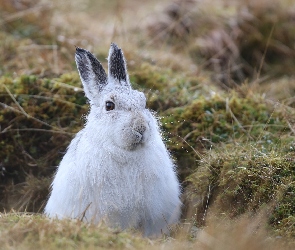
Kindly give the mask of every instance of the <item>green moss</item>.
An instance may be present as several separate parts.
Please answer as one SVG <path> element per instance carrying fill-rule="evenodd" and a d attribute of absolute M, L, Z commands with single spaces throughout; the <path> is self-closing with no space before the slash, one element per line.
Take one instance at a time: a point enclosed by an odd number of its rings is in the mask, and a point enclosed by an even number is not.
<path fill-rule="evenodd" d="M 10 191 L 21 193 L 11 187 L 9 189 L 3 188 L 10 183 L 15 184 L 25 182 L 27 173 L 39 178 L 51 176 L 62 156 L 74 133 L 80 130 L 83 124 L 80 117 L 87 112 L 86 98 L 81 90 L 81 85 L 76 74 L 68 74 L 54 80 L 50 80 L 33 76 L 23 76 L 15 78 L 5 77 L 0 78 L 0 102 L 2 107 L 0 110 L 1 123 L 0 152 L 1 165 L 6 169 L 0 178 L 1 180 L 0 206 L 8 208 L 12 196 Z M 43 199 L 45 198 L 48 192 L 48 181 L 43 194 Z M 39 198 L 39 204 L 41 204 L 42 198 Z M 25 206 L 32 208 L 29 203 Z"/>
<path fill-rule="evenodd" d="M 168 110 L 162 113 L 162 120 L 163 128 L 166 133 L 167 143 L 172 153 L 178 160 L 178 164 L 180 167 L 180 172 L 184 171 L 186 173 L 191 169 L 196 168 L 198 164 L 196 160 L 200 160 L 200 152 L 210 148 L 217 143 L 239 140 L 240 141 L 255 141 L 259 140 L 260 144 L 265 146 L 277 143 L 280 139 L 281 135 L 286 133 L 289 129 L 282 112 L 267 104 L 260 96 L 240 97 L 234 92 L 230 95 L 221 95 L 215 94 L 210 98 L 201 97 L 195 100 L 191 103 L 182 107 L 174 108 Z"/>
<path fill-rule="evenodd" d="M 208 91 L 202 85 L 203 79 L 199 77 L 186 75 L 186 74 L 177 72 L 173 72 L 168 69 L 162 69 L 156 66 L 147 63 L 143 63 L 140 67 L 130 70 L 130 80 L 134 87 L 141 90 L 146 93 L 147 99 L 147 106 L 153 110 L 158 111 L 162 111 L 173 107 L 182 106 L 194 99 L 201 94 L 207 95 Z"/>
<path fill-rule="evenodd" d="M 140 86 L 147 88 L 159 90 L 163 90 L 168 84 L 169 80 L 169 75 L 165 74 L 159 70 L 156 66 L 153 66 L 147 63 L 143 63 L 140 67 L 132 72 L 131 71 L 130 77 L 130 81 L 135 83 Z"/>
<path fill-rule="evenodd" d="M 236 143 L 224 145 L 207 152 L 200 161 L 198 169 L 191 175 L 187 179 L 190 184 L 190 195 L 191 199 L 198 198 L 203 201 L 198 204 L 198 213 L 203 214 L 207 208 L 208 202 L 207 197 L 209 197 L 209 207 L 213 204 L 214 208 L 220 213 L 226 214 L 232 217 L 248 212 L 253 213 L 267 206 L 269 211 L 269 224 L 275 229 L 280 228 L 280 234 L 291 233 L 293 229 L 288 227 L 282 228 L 281 224 L 289 218 L 294 216 L 295 199 L 294 192 L 295 171 L 294 151 L 289 148 L 294 144 L 288 140 L 282 140 L 279 144 L 266 147 L 258 143 Z"/>

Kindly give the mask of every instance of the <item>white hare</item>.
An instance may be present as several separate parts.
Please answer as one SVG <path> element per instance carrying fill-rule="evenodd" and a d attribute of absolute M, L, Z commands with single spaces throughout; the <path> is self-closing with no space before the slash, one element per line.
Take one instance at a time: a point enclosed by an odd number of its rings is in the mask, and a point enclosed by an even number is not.
<path fill-rule="evenodd" d="M 111 44 L 108 59 L 108 77 L 100 63 L 89 51 L 76 47 L 75 59 L 83 86 L 91 107 L 85 127 L 77 134 L 70 144 L 59 166 L 52 184 L 52 191 L 44 212 L 50 217 L 65 218 L 78 218 L 88 222 L 97 223 L 103 220 L 109 226 L 123 229 L 132 227 L 140 229 L 145 236 L 155 236 L 168 231 L 169 224 L 175 223 L 179 220 L 181 203 L 179 198 L 180 194 L 180 186 L 175 171 L 175 167 L 163 142 L 159 131 L 157 119 L 153 115 L 146 107 L 146 100 L 144 94 L 131 88 L 125 60 L 123 53 L 115 44 Z"/>

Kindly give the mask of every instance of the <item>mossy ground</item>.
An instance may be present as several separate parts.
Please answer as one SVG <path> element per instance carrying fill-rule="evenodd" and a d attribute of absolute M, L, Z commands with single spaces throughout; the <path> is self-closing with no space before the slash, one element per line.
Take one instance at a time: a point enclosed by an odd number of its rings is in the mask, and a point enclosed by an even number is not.
<path fill-rule="evenodd" d="M 12 212 L 0 215 L 0 244 L 6 249 L 38 249 L 76 248 L 83 249 L 106 248 L 156 248 L 243 249 L 291 249 L 295 238 L 294 217 L 295 197 L 294 90 L 294 8 L 294 4 L 288 1 L 243 1 L 227 3 L 223 1 L 206 2 L 180 1 L 175 3 L 150 1 L 142 5 L 132 0 L 107 4 L 103 1 L 85 2 L 78 0 L 63 5 L 56 1 L 3 1 L 0 6 L 0 82 L 0 209 L 8 211 L 26 211 L 27 214 Z M 136 231 L 117 232 L 101 225 L 97 226 L 84 224 L 78 221 L 61 221 L 49 220 L 40 214 L 46 201 L 52 176 L 73 136 L 83 127 L 83 117 L 89 110 L 74 63 L 74 45 L 92 50 L 105 67 L 108 47 L 111 41 L 118 43 L 124 50 L 133 87 L 146 93 L 149 108 L 157 112 L 165 141 L 175 161 L 182 186 L 184 206 L 181 224 L 171 232 L 171 237 L 164 236 L 157 240 L 142 239 Z M 136 16 L 142 21 L 134 23 Z M 130 7 L 136 10 L 130 15 Z"/>
<path fill-rule="evenodd" d="M 7 209 L 10 203 L 16 209 L 25 208 L 31 211 L 36 211 L 40 210 L 46 196 L 49 183 L 52 175 L 72 137 L 84 125 L 81 116 L 87 112 L 86 98 L 81 90 L 81 85 L 77 73 L 73 74 L 66 74 L 57 79 L 49 79 L 23 75 L 14 79 L 9 77 L 2 77 L 0 81 L 0 91 L 1 109 L 0 113 L 1 127 L 1 137 L 0 141 L 1 149 L 0 153 L 1 163 L 5 170 L 1 176 L 1 206 Z M 39 178 L 41 180 L 40 184 L 42 188 L 38 188 L 34 184 L 38 183 Z"/>
<path fill-rule="evenodd" d="M 268 218 L 269 222 L 279 234 L 283 235 L 287 234 L 291 236 L 295 232 L 293 226 L 282 227 L 282 224 L 291 220 L 294 216 L 294 170 L 295 166 L 294 155 L 294 142 L 290 141 L 267 146 L 256 143 L 246 143 L 236 142 L 231 145 L 224 145 L 207 152 L 200 161 L 198 170 L 189 176 L 187 180 L 191 184 L 188 193 L 192 199 L 199 198 L 198 212 L 197 216 L 201 218 L 207 208 L 212 204 L 219 214 L 226 214 L 232 217 L 246 213 L 255 213 L 263 208 L 268 209 Z"/>

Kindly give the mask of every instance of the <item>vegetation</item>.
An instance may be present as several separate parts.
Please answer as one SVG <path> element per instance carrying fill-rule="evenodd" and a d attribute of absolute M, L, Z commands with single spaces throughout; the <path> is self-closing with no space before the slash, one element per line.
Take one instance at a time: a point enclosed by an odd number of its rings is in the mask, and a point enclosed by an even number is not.
<path fill-rule="evenodd" d="M 54 220 L 49 220 L 40 215 L 37 215 L 33 217 L 29 214 L 21 214 L 12 213 L 1 215 L 1 229 L 0 227 L 1 237 L 0 242 L 2 247 L 6 249 L 31 249 L 32 245 L 39 249 L 57 249 L 61 248 L 66 249 L 95 249 L 99 248 L 118 249 L 128 248 L 143 249 L 151 244 L 145 239 L 134 233 L 132 237 L 130 234 L 109 229 L 102 225 L 96 227 L 92 225 L 82 223 L 79 221 L 74 221 L 66 220 L 62 221 Z"/>
<path fill-rule="evenodd" d="M 275 76 L 287 74 L 293 74 L 294 62 L 294 49 L 293 42 L 295 38 L 294 27 L 294 6 L 292 6 L 291 1 L 265 0 L 261 1 L 246 0 L 242 1 L 215 1 L 209 3 L 205 1 L 196 2 L 194 1 L 179 1 L 168 6 L 160 16 L 154 18 L 155 21 L 151 22 L 149 26 L 149 31 L 151 35 L 155 35 L 161 42 L 166 41 L 173 44 L 179 44 L 188 46 L 191 57 L 203 67 L 210 67 L 214 72 L 213 79 L 223 86 L 223 85 L 231 87 L 244 82 L 247 79 L 255 80 L 259 79 L 261 73 L 266 73 Z"/>
<path fill-rule="evenodd" d="M 81 116 L 87 112 L 86 99 L 81 89 L 81 84 L 79 80 L 78 74 L 64 74 L 59 78 L 50 80 L 45 78 L 41 79 L 34 76 L 23 75 L 14 79 L 7 77 L 2 77 L 0 81 L 0 88 L 1 108 L 0 117 L 2 129 L 0 143 L 2 149 L 0 155 L 2 166 L 6 168 L 1 177 L 1 205 L 5 208 L 25 209 L 29 211 L 40 211 L 47 195 L 51 177 L 74 133 L 78 132 L 82 125 Z"/>
<path fill-rule="evenodd" d="M 182 248 L 219 249 L 293 249 L 295 242 L 295 146 L 294 141 L 295 121 L 294 99 L 295 87 L 294 64 L 295 4 L 289 0 L 239 1 L 157 1 L 153 0 L 143 4 L 133 0 L 122 1 L 87 1 L 77 0 L 66 2 L 33 0 L 13 1 L 0 0 L 0 213 L 0 244 L 5 249 L 40 249 L 75 248 L 84 249 L 105 248 L 118 249 L 133 248 L 178 249 Z M 124 49 L 132 84 L 146 94 L 149 108 L 157 111 L 166 143 L 176 163 L 183 190 L 183 216 L 180 224 L 171 230 L 171 235 L 155 239 L 145 239 L 133 230 L 122 232 L 100 225 L 96 226 L 68 220 L 59 221 L 46 218 L 41 214 L 47 198 L 52 177 L 72 137 L 82 128 L 88 107 L 74 62 L 74 45 L 92 50 L 105 67 L 108 47 L 111 41 L 118 43 Z"/>
<path fill-rule="evenodd" d="M 283 223 L 289 223 L 290 220 L 294 220 L 294 174 L 293 174 L 295 166 L 294 161 L 294 145 L 292 141 L 290 144 L 271 146 L 266 147 L 257 143 L 235 143 L 235 148 L 228 145 L 221 147 L 223 149 L 218 149 L 207 152 L 201 161 L 197 171 L 190 175 L 188 180 L 191 184 L 189 194 L 195 196 L 194 190 L 198 190 L 197 193 L 200 197 L 199 212 L 201 217 L 204 213 L 204 208 L 208 205 L 212 203 L 219 213 L 225 213 L 233 217 L 247 212 L 254 213 L 263 208 L 267 207 L 269 216 L 269 223 L 280 233 L 294 235 L 294 225 L 282 227 Z"/>

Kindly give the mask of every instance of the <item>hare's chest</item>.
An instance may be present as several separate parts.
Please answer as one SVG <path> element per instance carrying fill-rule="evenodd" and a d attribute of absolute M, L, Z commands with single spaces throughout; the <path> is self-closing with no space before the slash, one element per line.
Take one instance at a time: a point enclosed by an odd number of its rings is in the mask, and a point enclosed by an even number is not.
<path fill-rule="evenodd" d="M 149 165 L 144 165 L 140 160 L 136 161 L 131 161 L 126 164 L 119 164 L 111 158 L 105 157 L 107 158 L 99 158 L 105 160 L 96 161 L 96 166 L 92 169 L 88 171 L 88 183 L 91 183 L 92 187 L 92 198 L 95 204 L 98 204 L 100 210 L 107 211 L 120 211 L 127 215 L 127 213 L 135 213 L 138 211 L 142 211 L 146 204 L 152 203 L 156 199 L 155 194 L 159 194 L 160 190 L 156 184 L 159 179 L 158 173 L 153 173 Z M 159 189 L 157 193 L 155 189 Z"/>

